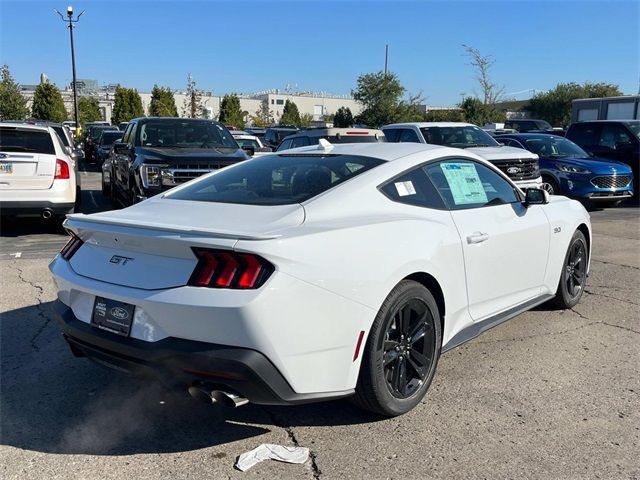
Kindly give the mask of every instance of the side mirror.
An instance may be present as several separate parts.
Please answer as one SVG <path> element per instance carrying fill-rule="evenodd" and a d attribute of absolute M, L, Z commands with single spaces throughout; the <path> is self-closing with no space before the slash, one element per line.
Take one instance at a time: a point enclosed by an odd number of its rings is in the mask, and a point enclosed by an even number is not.
<path fill-rule="evenodd" d="M 525 198 L 524 205 L 527 207 L 531 205 L 541 205 L 549 203 L 549 195 L 547 191 L 541 189 L 535 188 L 528 188 L 525 192 Z"/>
<path fill-rule="evenodd" d="M 131 149 L 131 145 L 127 143 L 120 142 L 116 142 L 113 146 L 114 150 L 117 154 L 124 154 L 128 153 Z"/>
<path fill-rule="evenodd" d="M 247 145 L 243 145 L 241 148 L 250 156 L 253 156 L 255 153 L 255 148 L 251 146 Z"/>

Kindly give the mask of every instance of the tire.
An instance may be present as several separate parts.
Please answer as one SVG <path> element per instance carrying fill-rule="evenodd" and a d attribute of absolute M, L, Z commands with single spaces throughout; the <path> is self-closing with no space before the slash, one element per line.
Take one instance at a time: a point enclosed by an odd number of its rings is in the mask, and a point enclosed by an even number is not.
<path fill-rule="evenodd" d="M 591 204 L 595 207 L 607 208 L 611 208 L 619 206 L 622 201 L 620 200 L 616 200 L 612 201 L 607 201 L 591 202 Z"/>
<path fill-rule="evenodd" d="M 104 173 L 102 173 L 102 182 L 101 180 L 102 195 L 110 198 L 111 194 L 111 185 L 107 186 L 104 180 Z"/>
<path fill-rule="evenodd" d="M 373 323 L 364 351 L 355 395 L 351 400 L 359 407 L 384 416 L 398 416 L 410 411 L 423 399 L 432 381 L 440 354 L 442 337 L 440 315 L 434 298 L 427 288 L 415 281 L 403 280 L 391 292 L 385 300 Z M 408 312 L 408 317 L 401 315 Z M 415 335 L 420 335 L 417 341 Z"/>
<path fill-rule="evenodd" d="M 581 231 L 576 230 L 570 242 L 563 262 L 561 274 L 555 297 L 549 302 L 554 306 L 560 309 L 569 309 L 573 307 L 580 301 L 586 285 L 586 277 L 589 254 L 585 237 Z"/>
<path fill-rule="evenodd" d="M 111 203 L 114 208 L 119 208 L 119 203 L 117 191 L 117 187 L 113 182 L 113 176 L 112 179 L 110 183 L 110 190 L 109 195 Z"/>
<path fill-rule="evenodd" d="M 76 197 L 74 205 L 73 213 L 76 213 L 80 211 L 81 201 L 81 187 L 77 186 L 76 189 Z"/>
<path fill-rule="evenodd" d="M 552 177 L 544 176 L 543 176 L 542 180 L 546 185 L 547 186 L 543 185 L 543 189 L 547 191 L 550 195 L 562 195 L 561 190 L 559 185 Z"/>

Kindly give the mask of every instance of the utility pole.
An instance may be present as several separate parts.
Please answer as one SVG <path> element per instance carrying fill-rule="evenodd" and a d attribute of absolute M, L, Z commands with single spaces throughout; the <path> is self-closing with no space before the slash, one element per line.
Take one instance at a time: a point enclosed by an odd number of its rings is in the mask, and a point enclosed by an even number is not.
<path fill-rule="evenodd" d="M 388 44 L 386 44 L 385 47 L 385 54 L 384 69 L 384 73 L 386 76 L 388 69 Z"/>
<path fill-rule="evenodd" d="M 57 10 L 53 9 L 61 18 L 64 23 L 68 22 L 68 26 L 70 33 L 71 54 L 72 66 L 73 89 L 74 107 L 74 118 L 76 126 L 75 133 L 76 131 L 76 139 L 78 139 L 80 135 L 79 111 L 78 110 L 77 92 L 76 69 L 75 61 L 74 40 L 73 35 L 74 23 L 77 23 L 84 12 L 84 9 L 74 20 L 73 15 L 73 6 L 67 6 L 67 19 Z"/>

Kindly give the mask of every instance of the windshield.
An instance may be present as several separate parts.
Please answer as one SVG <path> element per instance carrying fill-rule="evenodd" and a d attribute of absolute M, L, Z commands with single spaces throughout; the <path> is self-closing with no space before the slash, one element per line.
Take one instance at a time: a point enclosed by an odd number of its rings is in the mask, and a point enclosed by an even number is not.
<path fill-rule="evenodd" d="M 117 131 L 117 127 L 112 127 L 106 126 L 108 127 L 93 127 L 90 132 L 90 136 L 93 141 L 97 141 L 105 130 L 109 131 L 113 130 Z"/>
<path fill-rule="evenodd" d="M 501 146 L 487 133 L 476 126 L 468 125 L 463 126 L 453 126 L 441 127 L 437 126 L 420 128 L 426 142 L 432 144 L 461 148 L 484 146 Z"/>
<path fill-rule="evenodd" d="M 636 137 L 640 138 L 640 122 L 627 122 L 626 124 L 628 127 Z"/>
<path fill-rule="evenodd" d="M 552 130 L 553 128 L 549 123 L 543 120 L 537 120 L 536 122 L 535 120 L 536 127 L 541 130 Z"/>
<path fill-rule="evenodd" d="M 181 148 L 229 148 L 238 149 L 238 145 L 228 130 L 218 123 L 210 121 L 183 121 L 178 120 L 157 122 L 151 121 L 142 123 L 139 138 L 140 145 L 148 147 Z"/>
<path fill-rule="evenodd" d="M 253 139 L 249 139 L 235 138 L 236 142 L 242 147 L 251 147 L 255 149 L 257 149 L 261 148 L 257 141 Z"/>
<path fill-rule="evenodd" d="M 376 158 L 345 155 L 311 155 L 282 154 L 269 155 L 246 161 L 227 169 L 223 169 L 204 179 L 172 193 L 168 193 L 168 198 L 186 200 L 253 205 L 283 205 L 303 202 L 384 162 Z"/>
<path fill-rule="evenodd" d="M 112 145 L 114 142 L 122 137 L 122 132 L 118 131 L 109 131 L 103 133 L 100 141 L 101 145 Z"/>
<path fill-rule="evenodd" d="M 543 138 L 538 138 L 525 139 L 527 149 L 541 157 L 579 157 L 588 158 L 589 154 L 573 142 L 561 137 L 547 137 Z"/>

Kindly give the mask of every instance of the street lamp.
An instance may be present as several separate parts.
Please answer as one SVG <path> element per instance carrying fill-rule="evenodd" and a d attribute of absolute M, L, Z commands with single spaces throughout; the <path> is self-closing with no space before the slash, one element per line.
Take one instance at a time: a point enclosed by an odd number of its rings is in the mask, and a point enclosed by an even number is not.
<path fill-rule="evenodd" d="M 75 59 L 74 44 L 73 35 L 74 23 L 77 23 L 84 12 L 84 10 L 73 20 L 73 6 L 67 6 L 67 17 L 66 20 L 62 13 L 54 9 L 54 10 L 61 18 L 64 22 L 68 22 L 68 26 L 70 33 L 71 54 L 72 64 L 73 87 L 74 107 L 74 113 L 76 128 L 76 138 L 79 138 L 80 133 L 79 114 L 78 110 L 77 89 Z"/>

